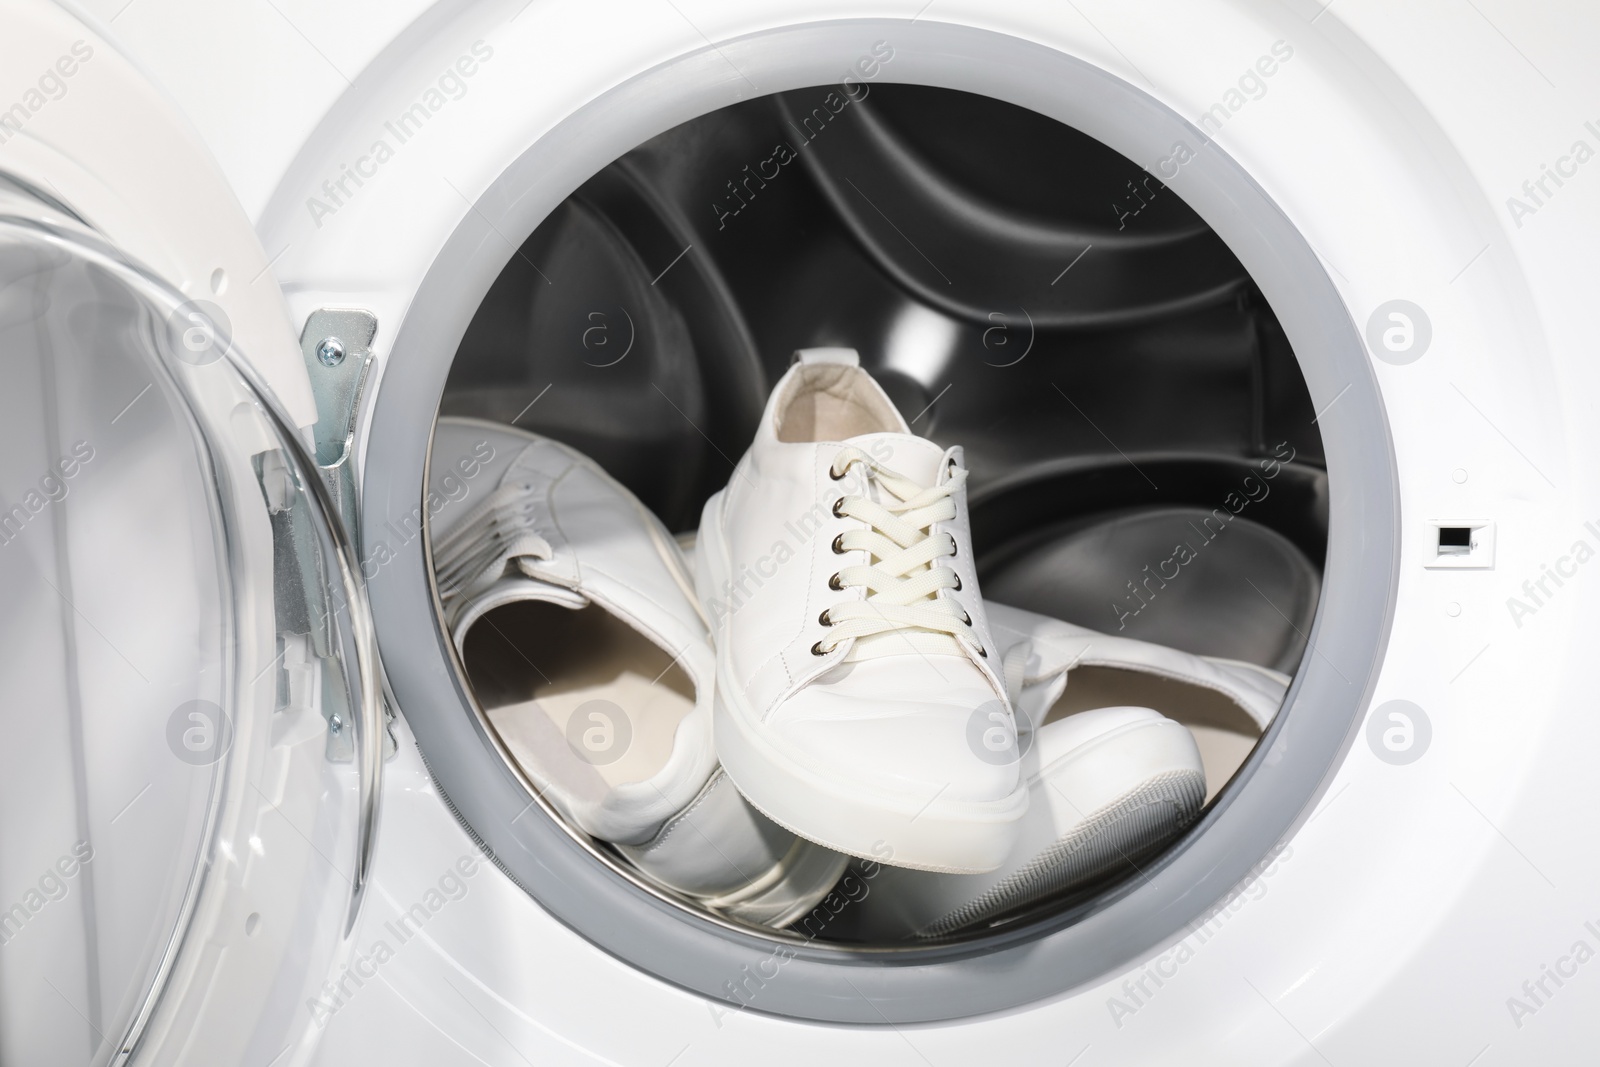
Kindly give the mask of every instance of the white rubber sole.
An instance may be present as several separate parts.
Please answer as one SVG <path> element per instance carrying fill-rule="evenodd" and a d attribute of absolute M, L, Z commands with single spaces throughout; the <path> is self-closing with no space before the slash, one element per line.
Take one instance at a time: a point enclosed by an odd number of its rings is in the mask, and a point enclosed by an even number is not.
<path fill-rule="evenodd" d="M 1205 780 L 1194 742 L 1183 725 L 1167 720 L 1156 720 L 1116 729 L 1045 767 L 1033 782 L 1036 817 L 1054 823 L 1053 841 L 1029 840 L 1027 852 L 1011 856 L 1008 873 L 971 900 L 944 913 L 917 931 L 918 937 L 945 935 L 1061 894 L 1115 872 L 1137 868 L 1137 862 L 1181 832 L 1194 819 L 1205 801 Z"/>
<path fill-rule="evenodd" d="M 860 783 L 839 780 L 822 769 L 803 764 L 771 743 L 753 712 L 742 702 L 740 689 L 726 675 L 727 661 L 719 650 L 714 691 L 713 736 L 718 757 L 730 779 L 751 804 L 775 822 L 799 836 L 839 852 L 893 866 L 948 873 L 979 874 L 999 869 L 1015 843 L 1017 828 L 1028 807 L 1028 790 L 1024 782 L 1009 796 L 989 803 L 943 801 L 937 791 L 922 799 L 864 789 Z M 698 596 L 710 617 L 710 600 L 732 572 L 721 527 L 722 492 L 708 500 L 702 515 L 694 568 Z M 720 651 L 728 619 L 721 619 L 713 636 Z"/>
<path fill-rule="evenodd" d="M 1127 874 L 1189 826 L 1204 804 L 1205 782 L 1195 743 L 1181 724 L 1159 717 L 1117 726 L 1055 757 L 1030 778 L 1032 803 L 1015 847 L 1000 870 L 982 878 L 952 878 L 906 871 L 882 871 L 866 901 L 863 927 L 869 937 L 886 941 L 944 936 L 978 927 L 992 920 L 1077 891 L 1101 879 Z M 1063 723 L 1052 723 L 1042 729 L 1046 733 Z"/>

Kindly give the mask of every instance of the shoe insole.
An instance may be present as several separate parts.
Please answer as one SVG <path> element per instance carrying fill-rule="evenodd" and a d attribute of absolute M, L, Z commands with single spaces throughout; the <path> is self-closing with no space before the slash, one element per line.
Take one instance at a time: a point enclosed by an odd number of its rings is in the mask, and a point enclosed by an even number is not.
<path fill-rule="evenodd" d="M 790 398 L 781 405 L 777 428 L 777 438 L 784 443 L 805 443 L 821 441 L 841 441 L 867 433 L 899 431 L 901 425 L 899 416 L 876 390 L 861 388 L 862 376 L 852 368 L 833 365 L 804 366 L 792 381 Z"/>
<path fill-rule="evenodd" d="M 1223 695 L 1211 689 L 1123 669 L 1104 667 L 1082 667 L 1069 671 L 1067 689 L 1044 717 L 1047 723 L 1081 711 L 1110 706 L 1149 707 L 1190 728 L 1201 754 L 1207 785 L 1206 803 L 1210 801 L 1237 771 L 1256 744 L 1260 731 L 1247 713 Z"/>
<path fill-rule="evenodd" d="M 645 780 L 661 770 L 670 755 L 678 725 L 696 704 L 693 684 L 673 656 L 598 605 L 577 609 L 527 600 L 492 610 L 471 627 L 465 638 L 463 660 L 478 700 L 513 757 L 537 780 L 544 779 L 586 795 L 597 786 L 605 788 Z"/>

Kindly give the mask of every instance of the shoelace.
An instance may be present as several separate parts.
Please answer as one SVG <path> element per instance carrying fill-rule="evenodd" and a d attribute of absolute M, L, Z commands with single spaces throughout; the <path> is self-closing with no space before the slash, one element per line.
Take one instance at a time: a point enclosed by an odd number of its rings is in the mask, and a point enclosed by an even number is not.
<path fill-rule="evenodd" d="M 943 485 L 927 487 L 881 465 L 857 447 L 846 447 L 837 454 L 829 473 L 837 481 L 858 463 L 891 500 L 879 502 L 862 495 L 845 495 L 834 506 L 834 515 L 864 521 L 870 528 L 847 531 L 834 540 L 834 553 L 864 550 L 876 563 L 844 567 L 829 580 L 830 589 L 866 588 L 870 594 L 865 600 L 844 602 L 823 612 L 820 620 L 831 628 L 827 636 L 812 647 L 813 654 L 826 655 L 846 641 L 854 640 L 847 662 L 915 650 L 922 653 L 963 654 L 959 637 L 971 635 L 971 618 L 954 601 L 938 597 L 939 590 L 962 588 L 956 571 L 935 561 L 956 555 L 957 547 L 952 535 L 931 533 L 933 524 L 955 518 L 956 508 L 952 496 L 966 482 L 966 471 L 957 467 Z"/>
<path fill-rule="evenodd" d="M 441 600 L 448 610 L 457 600 L 470 597 L 501 577 L 508 562 L 524 556 L 547 560 L 554 554 L 547 540 L 534 531 L 540 496 L 537 487 L 521 482 L 513 482 L 499 487 L 448 534 L 434 544 L 434 564 Z"/>
<path fill-rule="evenodd" d="M 522 560 L 552 561 L 557 553 L 549 541 L 537 532 L 541 524 L 550 520 L 545 503 L 553 487 L 546 476 L 518 470 L 521 460 L 539 446 L 532 444 L 508 471 L 505 481 L 433 545 L 433 559 L 440 597 L 449 618 L 458 606 L 473 599 L 505 575 L 509 563 L 531 577 L 536 575 Z M 667 530 L 634 496 L 602 470 L 595 466 L 590 472 L 610 484 L 622 498 L 629 500 L 648 532 L 662 562 L 704 626 L 706 621 L 694 591 L 693 580 L 684 570 L 680 555 Z"/>

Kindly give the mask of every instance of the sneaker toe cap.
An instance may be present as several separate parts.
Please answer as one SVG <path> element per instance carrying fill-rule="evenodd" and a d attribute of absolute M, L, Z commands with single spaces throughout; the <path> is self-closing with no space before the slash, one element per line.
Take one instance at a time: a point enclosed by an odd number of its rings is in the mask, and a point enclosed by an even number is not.
<path fill-rule="evenodd" d="M 768 722 L 781 745 L 813 771 L 838 781 L 859 784 L 863 789 L 952 802 L 988 803 L 1005 799 L 1018 789 L 1020 775 L 1009 711 L 980 677 L 975 684 L 957 682 L 936 687 L 915 686 L 812 685 L 789 698 Z"/>

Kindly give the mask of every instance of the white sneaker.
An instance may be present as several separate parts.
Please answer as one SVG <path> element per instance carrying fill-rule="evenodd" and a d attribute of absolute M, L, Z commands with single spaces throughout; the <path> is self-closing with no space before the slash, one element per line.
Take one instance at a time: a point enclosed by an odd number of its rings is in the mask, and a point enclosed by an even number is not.
<path fill-rule="evenodd" d="M 926 871 L 993 871 L 1008 855 L 1029 797 L 1016 765 L 987 761 L 971 742 L 974 724 L 1012 719 L 973 569 L 961 452 L 916 437 L 849 348 L 798 352 L 796 364 L 776 385 L 751 446 L 727 486 L 705 506 L 696 549 L 696 588 L 712 622 L 717 653 L 715 736 L 718 755 L 734 784 L 760 811 L 801 836 L 848 854 Z"/>
<path fill-rule="evenodd" d="M 1123 676 L 1124 681 L 1100 692 L 1107 702 L 1149 698 L 1151 684 L 1166 681 L 1193 688 L 1186 696 L 1191 702 L 1212 693 L 1239 713 L 1238 729 L 1262 733 L 1278 711 L 1291 679 L 1280 672 L 1253 664 L 1218 657 L 1198 656 L 1155 643 L 1109 635 L 1026 610 L 990 602 L 989 623 L 998 645 L 1006 651 L 1003 661 L 1009 669 L 1023 655 L 1022 695 L 1017 702 L 1017 728 L 1023 735 L 1042 724 L 1067 687 L 1069 672 L 1083 668 L 1104 668 Z"/>
<path fill-rule="evenodd" d="M 1104 635 L 1039 615 L 990 602 L 990 623 L 1002 646 L 1009 646 L 1005 662 L 1019 711 L 1021 766 L 1032 798 L 1013 849 L 996 872 L 976 875 L 943 875 L 886 868 L 873 873 L 868 894 L 859 901 L 862 935 L 872 940 L 939 937 L 971 929 L 1053 897 L 1058 898 L 1110 874 L 1129 871 L 1192 824 L 1207 798 L 1206 774 L 1191 731 L 1149 707 L 1102 707 L 1045 721 L 1068 687 L 1069 670 L 1093 666 L 1127 674 L 1130 692 L 1142 681 L 1147 695 L 1163 688 L 1193 705 L 1217 694 L 1263 729 L 1282 701 L 1289 680 L 1276 672 L 1246 664 L 1203 658 L 1149 643 Z"/>
<path fill-rule="evenodd" d="M 616 846 L 647 878 L 744 921 L 781 925 L 811 909 L 837 881 L 847 860 L 771 824 L 746 806 L 719 771 L 711 737 L 711 697 L 714 657 L 681 552 L 660 522 L 595 463 L 563 444 L 509 427 L 476 420 L 444 418 L 436 426 L 430 475 L 433 564 L 446 620 L 492 730 L 529 785 L 577 829 Z"/>

